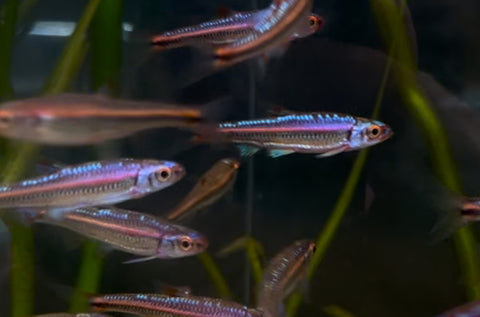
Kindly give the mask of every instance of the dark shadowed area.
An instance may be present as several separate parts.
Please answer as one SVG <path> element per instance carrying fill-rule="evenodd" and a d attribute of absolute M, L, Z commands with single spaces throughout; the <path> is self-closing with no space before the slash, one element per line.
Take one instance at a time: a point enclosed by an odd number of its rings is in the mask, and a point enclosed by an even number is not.
<path fill-rule="evenodd" d="M 353 202 L 311 285 L 308 296 L 297 316 L 329 316 L 323 310 L 326 306 L 337 305 L 359 317 L 434 316 L 466 301 L 451 238 L 435 243 L 431 232 L 438 218 L 447 213 L 455 197 L 440 184 L 434 175 L 421 131 L 402 103 L 395 78 L 390 76 L 382 103 L 381 119 L 395 130 L 393 138 L 372 148 Z M 366 0 L 315 0 L 315 12 L 324 16 L 326 23 L 322 31 L 310 37 L 294 41 L 283 56 L 270 59 L 263 74 L 254 61 L 241 64 L 203 79 L 187 87 L 179 88 L 178 79 L 192 71 L 201 54 L 197 50 L 183 49 L 162 53 L 151 53 L 142 41 L 144 35 L 204 21 L 215 15 L 219 6 L 226 6 L 239 11 L 268 6 L 266 1 L 126 0 L 124 18 L 124 54 L 120 96 L 143 100 L 178 101 L 197 104 L 232 95 L 232 106 L 222 119 L 240 120 L 249 118 L 252 110 L 257 117 L 265 116 L 272 105 L 300 111 L 332 111 L 367 117 L 371 115 L 388 57 L 375 19 Z M 316 238 L 328 218 L 358 153 L 350 152 L 322 159 L 309 155 L 295 154 L 273 159 L 260 152 L 253 157 L 254 171 L 250 176 L 246 163 L 241 166 L 234 189 L 214 205 L 187 220 L 187 225 L 207 234 L 212 255 L 244 234 L 251 223 L 253 237 L 264 246 L 268 259 L 296 239 Z M 418 82 L 446 128 L 465 193 L 471 196 L 480 196 L 480 6 L 478 1 L 418 0 L 408 2 L 411 17 L 409 34 L 418 51 Z M 96 159 L 99 152 L 105 157 L 124 157 L 170 159 L 185 164 L 188 174 L 179 184 L 145 198 L 124 203 L 122 207 L 163 216 L 188 193 L 200 175 L 219 159 L 238 154 L 233 147 L 195 145 L 190 142 L 191 135 L 174 129 L 141 132 L 120 141 L 85 147 L 45 147 L 42 156 L 71 164 Z M 31 33 L 40 21 L 76 22 L 88 1 L 42 0 L 20 21 L 13 62 L 13 83 L 17 96 L 37 95 L 61 52 L 68 37 L 37 35 Z M 82 238 L 71 232 L 45 225 L 34 225 L 36 253 L 36 314 L 66 310 L 79 265 Z M 156 260 L 133 264 L 121 264 L 134 256 L 107 249 L 101 292 L 155 292 L 160 284 L 190 286 L 196 295 L 215 296 L 215 289 L 197 257 L 174 260 Z M 238 301 L 253 305 L 254 293 L 245 290 L 246 262 L 243 252 L 216 259 Z M 7 256 L 0 256 L 0 316 L 8 316 L 8 236 L 0 230 L 0 253 Z M 89 92 L 89 56 L 72 91 Z M 374 192 L 374 199 L 368 211 L 364 208 L 367 188 Z M 249 196 L 253 212 L 250 219 L 246 214 Z M 248 187 L 249 177 L 253 177 L 253 188 Z M 394 61 L 392 72 L 400 67 Z M 256 103 L 249 105 L 253 93 Z"/>

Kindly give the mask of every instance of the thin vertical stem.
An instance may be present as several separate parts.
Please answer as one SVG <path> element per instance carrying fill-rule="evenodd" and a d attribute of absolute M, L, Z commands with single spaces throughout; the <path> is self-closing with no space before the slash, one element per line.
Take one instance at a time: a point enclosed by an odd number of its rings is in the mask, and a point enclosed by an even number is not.
<path fill-rule="evenodd" d="M 368 148 L 361 151 L 355 161 L 346 182 L 340 195 L 337 199 L 336 203 L 331 215 L 316 240 L 316 250 L 308 269 L 308 280 L 312 279 L 314 275 L 325 255 L 327 250 L 330 245 L 347 210 L 353 198 L 354 193 L 360 179 L 361 173 L 368 157 L 369 150 Z M 390 52 L 380 84 L 372 116 L 375 119 L 379 114 L 381 103 L 383 99 L 386 85 L 390 76 L 393 60 L 391 56 L 396 46 L 395 41 L 391 46 Z M 298 310 L 303 296 L 302 292 L 295 292 L 290 298 L 287 305 L 288 316 L 293 317 Z"/>
<path fill-rule="evenodd" d="M 34 298 L 34 269 L 35 265 L 34 252 L 34 242 L 32 229 L 14 221 L 9 221 L 8 223 L 11 235 L 11 272 L 10 270 L 11 314 L 12 317 L 24 317 L 31 316 L 33 312 Z M 30 158 L 36 155 L 37 148 L 30 145 L 22 145 L 18 149 L 14 148 L 5 167 L 5 172 L 2 177 L 2 183 L 7 184 L 12 182 L 22 175 L 29 163 Z"/>
<path fill-rule="evenodd" d="M 84 294 L 94 294 L 99 288 L 103 265 L 103 257 L 97 243 L 93 241 L 87 241 L 83 247 L 83 254 L 77 281 L 71 301 L 69 311 L 73 313 L 84 312 L 88 310 L 88 299 Z"/>
<path fill-rule="evenodd" d="M 118 94 L 119 90 L 119 74 L 122 62 L 122 32 L 123 10 L 123 0 L 103 0 L 99 6 L 97 13 L 92 23 L 92 30 L 90 40 L 92 44 L 91 78 L 93 89 L 97 90 L 103 86 L 106 85 L 111 94 Z"/>
<path fill-rule="evenodd" d="M 429 101 L 417 84 L 417 70 L 402 17 L 402 10 L 398 8 L 392 0 L 370 0 L 372 10 L 376 17 L 386 43 L 390 43 L 392 38 L 398 41 L 394 55 L 399 63 L 396 73 L 399 90 L 405 106 L 422 130 L 425 144 L 427 145 L 434 169 L 440 179 L 448 189 L 457 193 L 461 193 L 461 185 L 451 151 L 446 132 L 431 106 Z M 480 297 L 480 259 L 475 238 L 470 226 L 466 226 L 457 231 L 453 236 L 459 264 L 468 298 L 472 300 Z"/>
<path fill-rule="evenodd" d="M 102 0 L 97 9 L 92 22 L 90 37 L 92 59 L 91 68 L 91 82 L 94 90 L 98 90 L 101 86 L 106 86 L 110 94 L 117 95 L 120 89 L 119 81 L 117 75 L 119 74 L 122 62 L 122 31 L 123 9 L 123 0 Z M 76 313 L 88 310 L 88 301 L 83 294 L 88 294 L 97 293 L 99 290 L 103 267 L 103 258 L 97 242 L 89 241 L 84 244 L 81 264 L 77 281 L 71 301 L 70 312 Z"/>
<path fill-rule="evenodd" d="M 13 42 L 18 12 L 18 4 L 17 0 L 7 0 L 0 9 L 0 100 L 13 96 L 13 89 L 11 85 L 10 78 L 12 60 Z"/>
<path fill-rule="evenodd" d="M 217 290 L 218 295 L 222 298 L 227 299 L 232 299 L 232 294 L 220 270 L 210 254 L 203 252 L 197 256 L 200 261 L 203 265 L 207 271 Z"/>
<path fill-rule="evenodd" d="M 82 54 L 86 53 L 87 31 L 90 25 L 101 0 L 90 0 L 72 35 L 69 39 L 63 52 L 51 76 L 44 87 L 44 94 L 56 94 L 65 91 L 70 86 L 71 82 L 78 70 Z"/>
<path fill-rule="evenodd" d="M 20 224 L 11 223 L 10 229 L 12 237 L 11 250 L 12 248 L 11 285 L 11 315 L 14 317 L 26 317 L 33 315 L 34 293 L 34 264 L 35 266 L 33 235 L 32 230 Z M 92 10 L 95 11 L 96 6 L 91 4 L 100 0 L 92 0 L 68 42 L 65 49 L 44 90 L 44 94 L 53 94 L 58 93 L 67 88 L 69 84 L 76 75 L 80 66 L 86 50 L 84 40 L 85 32 L 91 20 L 90 15 Z M 5 171 L 2 179 L 2 183 L 9 183 L 14 181 L 20 177 L 40 148 L 31 144 L 18 144 L 16 142 L 8 161 L 5 165 Z"/>
<path fill-rule="evenodd" d="M 245 204 L 245 236 L 251 237 L 253 232 L 253 225 L 252 221 L 254 210 L 253 206 L 254 200 L 254 158 L 253 156 L 248 159 L 246 166 L 247 170 L 246 199 Z M 255 71 L 255 66 L 253 63 L 249 63 L 249 71 L 248 73 L 249 77 L 248 81 L 249 85 L 248 89 L 249 93 L 248 104 L 248 117 L 252 119 L 255 115 L 256 92 Z M 249 264 L 251 259 L 248 250 L 245 256 L 244 287 L 244 301 L 246 304 L 250 304 L 251 294 L 251 268 Z M 251 5 L 254 11 L 257 7 L 257 0 L 251 0 Z"/>

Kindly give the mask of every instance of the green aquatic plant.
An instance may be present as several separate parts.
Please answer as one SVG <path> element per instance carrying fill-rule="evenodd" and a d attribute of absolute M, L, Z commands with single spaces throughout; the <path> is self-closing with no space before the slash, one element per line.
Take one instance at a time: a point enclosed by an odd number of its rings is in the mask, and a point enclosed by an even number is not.
<path fill-rule="evenodd" d="M 356 316 L 346 310 L 338 306 L 332 305 L 333 306 L 328 306 L 322 309 L 328 315 L 334 317 L 354 317 Z"/>
<path fill-rule="evenodd" d="M 94 90 L 98 90 L 100 87 L 105 86 L 111 95 L 118 95 L 120 87 L 118 77 L 122 62 L 122 29 L 123 7 L 123 0 L 102 0 L 100 3 L 96 4 L 97 8 L 92 20 L 90 36 L 91 50 L 91 83 Z M 94 241 L 86 241 L 83 246 L 83 253 L 77 280 L 71 300 L 69 311 L 73 313 L 88 311 L 88 300 L 83 294 L 94 294 L 98 292 L 101 280 L 104 258 L 99 247 L 99 243 Z"/>
<path fill-rule="evenodd" d="M 92 30 L 90 34 L 91 52 L 91 83 L 95 92 L 103 86 L 107 87 L 110 94 L 114 95 L 118 95 L 120 86 L 119 75 L 122 63 L 122 33 L 123 7 L 123 0 L 103 0 L 100 4 L 92 23 Z"/>
<path fill-rule="evenodd" d="M 388 44 L 395 40 L 397 44 L 393 55 L 400 64 L 395 73 L 399 90 L 405 106 L 423 132 L 424 142 L 428 147 L 429 152 L 434 169 L 443 184 L 453 192 L 461 193 L 461 184 L 457 173 L 446 132 L 432 107 L 428 99 L 420 88 L 417 81 L 417 68 L 410 44 L 402 14 L 403 10 L 396 5 L 392 0 L 370 0 L 371 6 L 381 30 L 385 41 Z M 472 300 L 480 297 L 480 260 L 476 241 L 470 226 L 466 226 L 458 230 L 453 237 L 454 243 L 468 298 Z"/>
<path fill-rule="evenodd" d="M 33 315 L 34 293 L 34 267 L 35 263 L 34 254 L 33 234 L 31 229 L 19 223 L 9 222 L 9 227 L 12 239 L 11 248 L 11 313 L 11 317 L 26 317 Z M 53 94 L 61 92 L 68 88 L 70 84 L 77 74 L 86 51 L 85 40 L 86 32 L 100 0 L 91 0 L 71 37 L 70 38 L 58 63 L 47 83 L 43 92 L 45 94 Z M 18 179 L 23 174 L 38 151 L 39 147 L 26 143 L 15 142 L 6 144 L 4 167 L 1 179 L 1 183 L 10 183 Z M 18 6 L 14 5 L 16 10 L 4 11 L 17 15 Z M 16 18 L 9 17 L 7 20 L 14 23 Z M 10 37 L 9 49 L 12 45 L 13 37 Z M 11 29 L 15 29 L 15 24 L 7 26 Z M 4 60 L 10 57 L 4 55 L 0 59 Z M 10 77 L 9 73 L 0 81 Z M 10 5 L 14 6 L 13 1 L 9 0 Z"/>
<path fill-rule="evenodd" d="M 316 243 L 316 251 L 313 256 L 309 266 L 307 276 L 308 280 L 312 279 L 319 265 L 323 259 L 327 250 L 331 243 L 346 212 L 352 200 L 357 186 L 360 179 L 363 168 L 368 158 L 369 148 L 361 150 L 354 163 L 341 193 L 337 200 L 334 208 L 324 227 L 317 238 Z M 390 76 L 393 60 L 392 55 L 397 43 L 392 42 L 390 48 L 390 52 L 380 84 L 372 116 L 372 118 L 377 118 L 379 115 L 381 103 L 383 99 L 386 85 Z M 295 315 L 303 298 L 303 294 L 297 290 L 289 299 L 287 305 L 287 312 L 290 317 Z"/>
<path fill-rule="evenodd" d="M 257 285 L 261 283 L 262 279 L 263 272 L 262 261 L 261 259 L 265 257 L 264 249 L 260 242 L 253 238 L 254 237 L 246 236 L 245 237 L 241 237 L 235 240 L 229 245 L 220 251 L 217 255 L 223 257 L 235 252 L 239 250 L 244 250 L 246 253 L 248 261 L 251 267 L 254 281 Z"/>
<path fill-rule="evenodd" d="M 10 80 L 10 73 L 12 61 L 13 41 L 18 13 L 18 4 L 17 0 L 7 0 L 0 8 L 0 100 L 3 100 L 12 96 L 13 96 L 13 89 Z"/>
<path fill-rule="evenodd" d="M 232 299 L 233 297 L 229 287 L 225 279 L 218 266 L 215 262 L 211 255 L 207 252 L 204 252 L 196 256 L 205 268 L 207 272 L 215 286 L 218 294 L 221 298 L 226 299 Z"/>
<path fill-rule="evenodd" d="M 73 313 L 77 313 L 87 311 L 89 305 L 87 296 L 84 294 L 93 294 L 98 291 L 100 284 L 100 280 L 102 273 L 104 258 L 98 246 L 98 242 L 93 241 L 84 242 L 82 258 L 76 284 L 72 296 L 69 311 Z"/>

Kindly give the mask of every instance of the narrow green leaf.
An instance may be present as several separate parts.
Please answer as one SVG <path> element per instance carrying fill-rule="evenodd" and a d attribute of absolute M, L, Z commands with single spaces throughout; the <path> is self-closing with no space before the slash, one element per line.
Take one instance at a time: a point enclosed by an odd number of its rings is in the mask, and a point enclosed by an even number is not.
<path fill-rule="evenodd" d="M 0 101 L 13 96 L 13 89 L 10 80 L 10 75 L 12 60 L 13 42 L 18 12 L 18 4 L 17 0 L 6 0 L 3 6 L 0 7 Z"/>

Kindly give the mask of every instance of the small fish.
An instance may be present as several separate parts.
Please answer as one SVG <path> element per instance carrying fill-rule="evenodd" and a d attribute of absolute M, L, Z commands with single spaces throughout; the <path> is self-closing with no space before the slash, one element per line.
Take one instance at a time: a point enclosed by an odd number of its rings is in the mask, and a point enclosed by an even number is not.
<path fill-rule="evenodd" d="M 69 313 L 63 312 L 65 313 L 53 313 L 47 314 L 35 315 L 32 317 L 111 317 L 108 315 L 97 313 Z"/>
<path fill-rule="evenodd" d="M 61 94 L 52 96 L 37 97 L 6 102 L 0 105 L 0 135 L 11 138 L 52 145 L 58 145 L 75 146 L 93 144 L 128 136 L 140 131 L 149 129 L 170 127 L 186 129 L 194 128 L 196 124 L 211 116 L 219 109 L 213 104 L 196 107 L 192 106 L 184 106 L 154 102 L 144 102 L 129 100 L 112 99 L 101 95 L 79 94 Z"/>
<path fill-rule="evenodd" d="M 262 148 L 266 148 L 270 157 L 277 157 L 294 153 L 309 153 L 318 154 L 317 157 L 325 157 L 334 155 L 342 152 L 356 150 L 377 144 L 391 137 L 394 133 L 389 126 L 379 121 L 342 114 L 321 112 L 307 113 L 294 112 L 276 117 L 233 122 L 220 123 L 213 135 L 198 136 L 194 139 L 201 142 L 218 135 L 220 141 L 237 143 L 243 156 L 252 155 Z"/>
<path fill-rule="evenodd" d="M 213 298 L 194 296 L 172 296 L 153 294 L 113 294 L 111 295 L 103 295 L 91 298 L 90 303 L 93 311 L 100 312 L 119 312 L 143 316 L 181 317 L 185 316 L 196 317 L 262 317 L 262 313 L 235 302 Z"/>
<path fill-rule="evenodd" d="M 232 60 L 243 60 L 260 55 L 266 52 L 273 50 L 279 45 L 288 42 L 291 36 L 296 33 L 299 28 L 303 29 L 305 24 L 304 21 L 309 21 L 309 17 L 313 6 L 312 0 L 275 0 L 267 10 L 268 13 L 263 15 L 263 18 L 258 21 L 255 26 L 255 31 L 244 37 L 238 39 L 230 44 L 224 45 L 216 49 L 214 55 L 219 62 L 224 61 L 228 63 Z"/>
<path fill-rule="evenodd" d="M 190 214 L 202 209 L 218 200 L 227 192 L 231 189 L 236 179 L 237 171 L 240 165 L 240 164 L 237 160 L 230 158 L 226 158 L 215 163 L 206 173 L 202 175 L 197 183 L 186 197 L 168 214 L 167 219 L 172 220 L 177 220 L 185 216 L 187 213 Z"/>
<path fill-rule="evenodd" d="M 438 317 L 479 317 L 480 315 L 480 300 L 477 300 L 457 307 L 452 309 L 437 316 Z"/>
<path fill-rule="evenodd" d="M 480 198 L 478 197 L 463 197 L 465 198 L 461 199 L 460 206 L 460 212 L 462 220 L 463 223 L 466 224 L 470 222 L 476 221 L 480 221 Z"/>
<path fill-rule="evenodd" d="M 47 210 L 53 215 L 57 215 L 63 211 L 84 207 L 114 204 L 131 199 L 139 198 L 151 193 L 161 190 L 172 185 L 181 179 L 185 174 L 185 168 L 176 162 L 140 159 L 117 159 L 85 163 L 62 168 L 56 172 L 46 175 L 21 181 L 0 187 L 0 208 L 18 208 L 36 211 Z"/>
<path fill-rule="evenodd" d="M 262 311 L 264 315 L 269 317 L 280 316 L 283 308 L 283 301 L 298 285 L 301 280 L 306 278 L 306 270 L 310 260 L 316 249 L 315 243 L 308 240 L 295 241 L 296 242 L 284 249 L 273 258 L 265 269 L 262 282 L 257 301 L 258 309 Z"/>
<path fill-rule="evenodd" d="M 104 242 L 115 249 L 145 257 L 128 262 L 130 263 L 159 258 L 165 259 L 191 256 L 204 251 L 208 245 L 208 239 L 198 232 L 151 215 L 113 207 L 87 207 L 63 212 L 61 217 L 50 217 L 48 213 L 43 213 L 37 217 L 36 221 L 66 228 L 88 237 Z"/>
<path fill-rule="evenodd" d="M 480 221 L 480 197 L 465 197 L 451 192 L 447 190 L 439 193 L 435 193 L 432 199 L 434 205 L 439 213 L 439 218 L 435 224 L 431 231 L 433 242 L 437 242 L 445 239 L 449 237 L 460 228 L 472 222 Z"/>
<path fill-rule="evenodd" d="M 151 45 L 157 48 L 164 49 L 170 49 L 187 46 L 194 46 L 213 49 L 225 45 L 230 44 L 239 39 L 246 36 L 255 31 L 255 25 L 264 18 L 265 15 L 270 14 L 270 9 L 263 9 L 263 10 L 244 12 L 237 12 L 227 17 L 206 22 L 192 26 L 184 27 L 163 33 L 153 37 L 151 40 Z M 323 18 L 315 14 L 310 14 L 300 28 L 290 36 L 291 40 L 308 36 L 318 31 L 323 25 Z"/>

